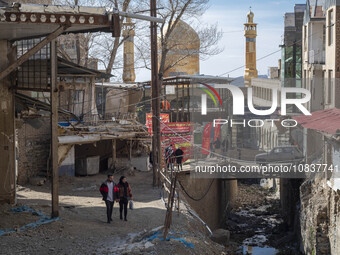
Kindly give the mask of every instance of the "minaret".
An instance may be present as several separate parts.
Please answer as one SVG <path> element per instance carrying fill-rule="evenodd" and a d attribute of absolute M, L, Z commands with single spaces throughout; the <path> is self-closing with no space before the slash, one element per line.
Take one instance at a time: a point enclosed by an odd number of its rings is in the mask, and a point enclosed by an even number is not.
<path fill-rule="evenodd" d="M 250 86 L 251 84 L 251 78 L 257 78 L 258 76 L 257 70 L 256 67 L 256 42 L 257 30 L 257 26 L 258 25 L 253 22 L 254 17 L 254 13 L 250 10 L 247 15 L 247 23 L 244 24 L 244 28 L 245 32 L 244 34 L 246 38 L 246 43 L 245 62 L 245 66 L 244 81 L 245 85 Z"/>
<path fill-rule="evenodd" d="M 127 39 L 124 42 L 124 51 L 123 55 L 124 61 L 123 78 L 123 82 L 126 83 L 132 83 L 135 81 L 135 77 L 134 56 L 134 37 L 135 33 L 134 28 L 134 23 L 131 22 L 131 18 L 126 18 L 126 22 L 122 24 L 124 28 L 123 33 L 123 37 Z"/>

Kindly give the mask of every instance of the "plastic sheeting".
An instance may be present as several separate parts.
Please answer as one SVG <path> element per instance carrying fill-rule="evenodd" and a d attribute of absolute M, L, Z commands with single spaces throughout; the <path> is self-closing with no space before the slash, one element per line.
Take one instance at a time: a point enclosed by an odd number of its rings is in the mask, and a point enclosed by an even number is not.
<path fill-rule="evenodd" d="M 55 218 L 51 218 L 47 216 L 40 211 L 37 211 L 25 205 L 17 208 L 13 208 L 9 211 L 16 213 L 27 212 L 31 212 L 32 214 L 40 217 L 39 220 L 36 221 L 25 225 L 20 227 L 19 230 L 20 231 L 26 231 L 37 227 L 41 225 L 50 223 L 61 219 L 59 217 Z M 1 229 L 0 232 L 0 236 L 10 233 L 17 232 L 17 230 L 12 228 L 9 228 L 5 229 Z"/>
<path fill-rule="evenodd" d="M 186 241 L 182 238 L 178 238 L 174 236 L 171 236 L 171 235 L 166 238 L 167 242 L 168 241 L 171 239 L 177 240 L 181 242 L 186 246 L 190 248 L 194 248 L 194 245 L 193 244 Z M 150 237 L 146 238 L 147 241 L 151 241 L 158 238 L 158 239 L 163 240 L 162 233 L 161 231 L 158 231 L 156 232 L 152 235 Z"/>

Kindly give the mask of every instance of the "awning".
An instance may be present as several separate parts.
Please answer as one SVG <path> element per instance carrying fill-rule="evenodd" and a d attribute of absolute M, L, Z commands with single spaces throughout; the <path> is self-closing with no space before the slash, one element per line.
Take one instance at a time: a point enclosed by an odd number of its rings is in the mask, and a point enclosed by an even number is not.
<path fill-rule="evenodd" d="M 27 106 L 30 106 L 40 110 L 51 111 L 51 107 L 50 104 L 46 103 L 36 99 L 20 93 L 16 92 L 15 95 L 15 99 L 18 100 L 23 104 Z M 58 111 L 60 114 L 68 116 L 78 121 L 80 121 L 80 119 L 74 114 L 73 113 L 63 109 L 59 108 Z"/>
<path fill-rule="evenodd" d="M 334 134 L 339 133 L 340 127 L 340 109 L 335 108 L 331 108 L 331 109 L 322 110 L 320 111 L 312 112 L 312 115 L 302 115 L 293 117 L 293 119 L 297 121 L 298 123 L 299 124 L 305 128 L 311 129 L 323 132 L 334 135 Z"/>
<path fill-rule="evenodd" d="M 78 76 L 83 77 L 87 75 L 91 76 L 95 76 L 96 78 L 100 78 L 107 79 L 113 76 L 114 75 L 109 74 L 96 70 L 85 67 L 74 63 L 59 57 L 58 58 L 58 76 L 74 76 L 74 77 Z"/>

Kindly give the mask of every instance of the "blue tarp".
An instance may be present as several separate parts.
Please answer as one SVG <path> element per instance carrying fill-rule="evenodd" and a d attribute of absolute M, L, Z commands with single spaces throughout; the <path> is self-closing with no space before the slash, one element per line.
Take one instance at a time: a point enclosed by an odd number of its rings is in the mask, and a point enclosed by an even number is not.
<path fill-rule="evenodd" d="M 25 225 L 20 227 L 19 229 L 20 231 L 24 231 L 35 228 L 41 225 L 50 223 L 56 221 L 60 219 L 59 217 L 55 218 L 51 218 L 47 216 L 40 211 L 37 211 L 25 205 L 17 208 L 13 208 L 9 211 L 17 213 L 24 212 L 31 212 L 32 214 L 40 217 L 40 219 L 36 221 Z M 10 233 L 16 232 L 16 230 L 12 228 L 9 228 L 5 229 L 1 229 L 0 232 L 0 236 Z"/>
<path fill-rule="evenodd" d="M 191 243 L 185 241 L 184 239 L 175 237 L 176 236 L 168 236 L 166 239 L 166 241 L 169 241 L 171 239 L 177 240 L 181 242 L 186 246 L 192 248 L 194 248 L 194 245 Z M 161 240 L 164 240 L 162 236 L 161 237 L 162 232 L 160 231 L 155 232 L 152 236 L 151 234 L 151 236 L 146 238 L 147 241 L 151 241 L 157 238 Z"/>

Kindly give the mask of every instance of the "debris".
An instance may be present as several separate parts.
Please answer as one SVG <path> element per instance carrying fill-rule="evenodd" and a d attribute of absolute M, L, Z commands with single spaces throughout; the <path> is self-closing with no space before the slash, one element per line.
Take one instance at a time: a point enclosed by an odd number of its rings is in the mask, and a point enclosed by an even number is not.
<path fill-rule="evenodd" d="M 214 230 L 212 236 L 211 235 L 211 240 L 215 242 L 226 246 L 229 245 L 230 237 L 230 232 L 228 230 L 222 229 L 216 229 L 218 230 Z"/>
<path fill-rule="evenodd" d="M 146 250 L 150 250 L 150 248 L 151 248 L 155 245 L 149 241 L 145 243 L 145 248 Z"/>

